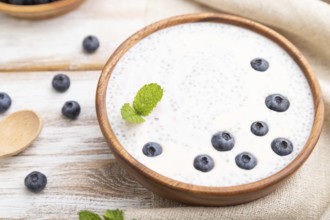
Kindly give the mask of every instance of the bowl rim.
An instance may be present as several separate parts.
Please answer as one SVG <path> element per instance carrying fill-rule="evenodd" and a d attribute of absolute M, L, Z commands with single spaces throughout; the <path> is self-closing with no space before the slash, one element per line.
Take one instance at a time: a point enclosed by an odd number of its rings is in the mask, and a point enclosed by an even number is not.
<path fill-rule="evenodd" d="M 146 177 L 157 183 L 172 189 L 191 193 L 221 196 L 233 196 L 263 190 L 277 184 L 295 172 L 307 159 L 313 150 L 318 140 L 321 133 L 324 119 L 324 103 L 322 97 L 322 93 L 318 82 L 310 66 L 307 61 L 297 48 L 283 36 L 269 28 L 252 20 L 232 15 L 213 13 L 198 13 L 178 16 L 167 18 L 147 26 L 134 34 L 123 42 L 112 54 L 105 65 L 100 76 L 96 93 L 96 110 L 97 116 L 101 130 L 114 155 L 127 163 L 141 174 Z M 313 96 L 315 113 L 312 131 L 304 147 L 294 160 L 284 168 L 272 175 L 258 181 L 246 184 L 233 186 L 219 187 L 194 185 L 178 181 L 162 175 L 145 166 L 131 156 L 120 143 L 116 137 L 110 125 L 106 109 L 106 93 L 110 77 L 113 70 L 117 63 L 124 54 L 139 41 L 149 35 L 159 30 L 179 24 L 190 23 L 193 22 L 218 22 L 238 26 L 248 29 L 264 36 L 271 40 L 280 46 L 292 57 L 302 70 L 310 86 Z"/>
<path fill-rule="evenodd" d="M 12 13 L 39 13 L 53 10 L 61 8 L 65 8 L 83 1 L 85 0 L 60 0 L 53 2 L 44 4 L 34 5 L 15 5 L 2 2 L 0 2 L 0 11 Z"/>

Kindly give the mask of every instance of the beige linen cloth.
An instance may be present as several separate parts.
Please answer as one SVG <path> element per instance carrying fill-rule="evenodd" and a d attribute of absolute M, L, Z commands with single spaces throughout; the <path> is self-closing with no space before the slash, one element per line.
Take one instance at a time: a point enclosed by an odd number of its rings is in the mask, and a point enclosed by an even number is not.
<path fill-rule="evenodd" d="M 285 36 L 299 48 L 307 58 L 319 80 L 323 92 L 325 103 L 325 122 L 323 132 L 313 153 L 300 170 L 286 181 L 283 185 L 270 195 L 250 203 L 231 207 L 190 207 L 155 196 L 154 201 L 154 209 L 136 210 L 138 209 L 125 210 L 125 219 L 145 220 L 150 219 L 156 220 L 161 219 L 195 220 L 238 219 L 247 219 L 251 220 L 258 219 L 286 220 L 293 219 L 315 219 L 330 220 L 330 117 L 330 4 L 320 0 L 150 0 L 149 7 L 153 9 L 147 15 L 147 21 L 152 22 L 170 16 L 186 13 L 212 11 L 224 12 L 241 16 L 260 22 L 276 30 Z"/>

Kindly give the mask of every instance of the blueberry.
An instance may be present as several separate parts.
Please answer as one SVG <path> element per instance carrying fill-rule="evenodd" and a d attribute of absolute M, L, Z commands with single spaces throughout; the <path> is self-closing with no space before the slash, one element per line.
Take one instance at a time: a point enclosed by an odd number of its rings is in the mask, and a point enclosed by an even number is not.
<path fill-rule="evenodd" d="M 273 94 L 266 97 L 265 102 L 266 106 L 270 109 L 277 112 L 283 112 L 287 110 L 289 108 L 290 104 L 289 100 L 284 96 L 280 94 Z"/>
<path fill-rule="evenodd" d="M 35 5 L 35 1 L 33 0 L 25 0 L 24 3 L 24 5 Z"/>
<path fill-rule="evenodd" d="M 54 2 L 54 0 L 32 0 L 33 2 L 33 4 L 44 4 Z"/>
<path fill-rule="evenodd" d="M 70 79 L 67 75 L 63 74 L 58 74 L 55 76 L 54 77 L 52 81 L 52 84 L 53 88 L 59 92 L 63 92 L 67 91 L 70 86 Z"/>
<path fill-rule="evenodd" d="M 256 58 L 254 59 L 250 62 L 251 67 L 254 69 L 254 70 L 263 72 L 267 70 L 269 67 L 269 62 L 264 59 L 260 58 Z"/>
<path fill-rule="evenodd" d="M 74 101 L 67 101 L 62 108 L 62 114 L 68 118 L 71 119 L 75 119 L 79 116 L 81 109 L 81 108 L 78 102 Z"/>
<path fill-rule="evenodd" d="M 86 52 L 91 53 L 95 52 L 99 47 L 100 44 L 98 39 L 96 38 L 98 37 L 93 36 L 89 35 L 91 36 L 87 36 L 83 41 L 83 47 Z"/>
<path fill-rule="evenodd" d="M 251 132 L 257 136 L 263 136 L 267 134 L 269 130 L 268 127 L 268 126 L 265 122 L 261 121 L 257 121 L 252 123 L 250 128 Z"/>
<path fill-rule="evenodd" d="M 212 145 L 216 150 L 221 151 L 227 151 L 231 150 L 234 146 L 235 142 L 234 137 L 228 132 L 219 132 L 215 134 L 212 137 L 211 141 Z"/>
<path fill-rule="evenodd" d="M 32 192 L 37 193 L 42 191 L 45 187 L 47 183 L 47 177 L 43 174 L 37 171 L 34 171 L 27 175 L 24 182 L 26 187 Z"/>
<path fill-rule="evenodd" d="M 271 146 L 272 150 L 277 154 L 281 156 L 285 156 L 291 154 L 293 150 L 293 146 L 292 142 L 287 139 L 283 138 L 277 138 L 272 141 Z"/>
<path fill-rule="evenodd" d="M 24 5 L 25 1 L 26 0 L 8 0 L 8 3 L 11 4 L 20 5 Z"/>
<path fill-rule="evenodd" d="M 257 159 L 252 154 L 247 152 L 244 152 L 239 154 L 235 157 L 235 161 L 238 167 L 242 169 L 249 170 L 253 169 L 257 164 Z"/>
<path fill-rule="evenodd" d="M 7 93 L 1 92 L 0 93 L 0 113 L 3 113 L 7 111 L 10 107 L 12 102 L 10 97 Z"/>
<path fill-rule="evenodd" d="M 143 154 L 149 157 L 154 157 L 160 155 L 162 152 L 162 148 L 160 144 L 153 142 L 149 142 L 144 145 L 142 150 Z"/>
<path fill-rule="evenodd" d="M 202 172 L 207 172 L 213 169 L 214 167 L 214 160 L 208 155 L 199 155 L 194 159 L 194 163 L 193 164 L 195 168 L 196 169 Z"/>
<path fill-rule="evenodd" d="M 3 2 L 16 5 L 34 5 L 50 3 L 55 1 L 57 0 L 0 0 L 0 2 Z"/>

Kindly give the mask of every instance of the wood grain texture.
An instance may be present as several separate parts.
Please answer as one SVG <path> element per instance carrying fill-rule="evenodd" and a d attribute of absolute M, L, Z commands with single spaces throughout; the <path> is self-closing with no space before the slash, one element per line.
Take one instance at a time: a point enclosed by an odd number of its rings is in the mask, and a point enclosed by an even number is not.
<path fill-rule="evenodd" d="M 109 56 L 120 43 L 133 33 L 144 26 L 148 0 L 127 0 L 123 1 L 113 0 L 86 0 L 80 7 L 73 11 L 62 16 L 50 19 L 34 21 L 16 19 L 0 13 L 0 45 L 1 49 L 0 62 L 0 71 L 39 71 L 62 70 L 101 70 Z M 98 37 L 100 41 L 100 47 L 96 53 L 91 55 L 83 53 L 82 44 L 83 39 L 88 35 L 94 35 Z"/>
<path fill-rule="evenodd" d="M 13 101 L 12 106 L 4 115 L 0 115 L 0 121 L 11 113 L 24 109 L 30 109 L 39 113 L 44 122 L 43 130 L 33 145 L 15 157 L 0 159 L 0 219 L 77 219 L 77 211 L 87 209 L 102 213 L 107 209 L 116 208 L 130 208 L 134 207 L 147 208 L 152 207 L 153 194 L 128 176 L 124 170 L 117 164 L 101 133 L 97 120 L 95 110 L 95 93 L 99 72 L 91 72 L 63 72 L 70 76 L 72 85 L 66 93 L 59 93 L 52 89 L 51 81 L 56 72 L 18 73 L 0 73 L 0 90 L 5 91 L 10 95 Z M 24 185 L 24 179 L 27 174 L 35 170 L 42 172 L 48 176 L 48 183 L 44 191 L 39 194 L 34 194 L 27 191 Z M 81 114 L 75 122 L 61 116 L 61 108 L 66 100 L 77 100 L 82 108 Z"/>
<path fill-rule="evenodd" d="M 42 19 L 49 18 L 61 15 L 66 13 L 78 7 L 84 0 L 59 0 L 61 1 L 57 1 L 47 4 L 36 5 L 30 6 L 26 6 L 14 5 L 3 3 L 0 2 L 0 11 L 4 13 L 18 18 L 31 19 Z"/>
<path fill-rule="evenodd" d="M 320 88 L 316 79 L 308 63 L 301 53 L 287 40 L 281 35 L 262 25 L 252 21 L 234 16 L 222 14 L 202 13 L 204 14 L 194 14 L 174 17 L 160 21 L 145 28 L 133 35 L 121 45 L 111 56 L 103 70 L 98 85 L 96 101 L 98 119 L 103 133 L 113 152 L 117 159 L 124 168 L 142 184 L 154 192 L 168 198 L 191 204 L 200 205 L 231 205 L 245 203 L 264 196 L 268 194 L 278 187 L 280 183 L 294 173 L 306 160 L 314 148 L 321 133 L 324 117 L 324 105 Z M 188 184 L 170 179 L 155 172 L 140 163 L 128 154 L 124 147 L 120 144 L 111 128 L 111 123 L 108 119 L 105 104 L 107 87 L 111 73 L 119 59 L 133 46 L 143 38 L 161 29 L 178 24 L 194 22 L 206 22 L 208 21 L 226 23 L 244 27 L 263 35 L 269 38 L 278 44 L 289 53 L 301 68 L 305 75 L 310 85 L 313 94 L 315 111 L 315 118 L 311 134 L 304 148 L 292 162 L 286 167 L 272 176 L 256 182 L 239 186 L 227 187 L 207 187 Z"/>
<path fill-rule="evenodd" d="M 0 13 L 0 45 L 1 49 L 0 62 L 0 91 L 7 91 L 13 99 L 13 106 L 6 114 L 0 115 L 0 121 L 11 113 L 23 109 L 31 109 L 37 111 L 41 116 L 45 123 L 41 134 L 31 147 L 17 156 L 0 160 L 0 219 L 77 219 L 77 212 L 82 209 L 88 209 L 102 214 L 106 209 L 117 208 L 127 209 L 134 208 L 149 208 L 162 205 L 159 197 L 154 198 L 153 194 L 133 180 L 116 162 L 102 135 L 97 122 L 94 103 L 96 86 L 100 71 L 87 72 L 84 70 L 101 70 L 109 56 L 120 43 L 133 33 L 150 22 L 159 19 L 154 15 L 167 16 L 159 13 L 159 0 L 87 0 L 78 9 L 59 17 L 45 20 L 32 21 L 17 19 Z M 33 170 L 38 170 L 46 174 L 48 178 L 48 185 L 42 193 L 37 195 L 31 193 L 26 190 L 23 182 L 26 175 Z M 52 77 L 61 70 L 70 70 L 69 74 L 72 80 L 72 86 L 66 93 L 60 94 L 53 91 L 50 86 Z M 66 100 L 77 99 L 82 106 L 82 111 L 78 120 L 73 122 L 63 119 L 59 111 Z M 89 55 L 83 53 L 81 45 L 84 37 L 90 34 L 97 35 L 102 45 L 95 54 Z M 183 13 L 207 10 L 185 0 L 170 0 L 183 2 L 187 7 Z M 166 0 L 162 0 L 162 7 L 170 7 L 175 5 Z M 57 72 L 44 72 L 53 70 Z M 179 205 L 173 202 L 173 206 Z"/>

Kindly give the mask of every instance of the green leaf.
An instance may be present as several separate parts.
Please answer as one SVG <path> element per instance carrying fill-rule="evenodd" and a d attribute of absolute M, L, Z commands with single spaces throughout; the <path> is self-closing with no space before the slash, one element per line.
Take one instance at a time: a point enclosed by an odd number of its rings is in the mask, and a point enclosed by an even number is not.
<path fill-rule="evenodd" d="M 98 214 L 85 210 L 83 210 L 78 213 L 79 217 L 79 220 L 102 220 Z"/>
<path fill-rule="evenodd" d="M 105 214 L 103 215 L 104 219 L 105 220 L 124 220 L 122 211 L 118 209 L 114 210 L 107 210 Z"/>
<path fill-rule="evenodd" d="M 152 84 L 147 84 L 142 87 L 138 92 L 134 99 L 133 105 L 134 109 L 139 115 L 146 116 L 150 114 L 152 110 L 156 107 L 157 103 L 162 99 L 163 93 L 163 89 L 159 85 L 155 83 L 150 83 Z"/>
<path fill-rule="evenodd" d="M 136 123 L 136 124 L 141 123 L 145 121 L 146 120 L 136 113 L 136 111 L 127 103 L 126 103 L 122 106 L 121 110 L 121 114 L 123 119 L 127 121 L 127 122 Z"/>

